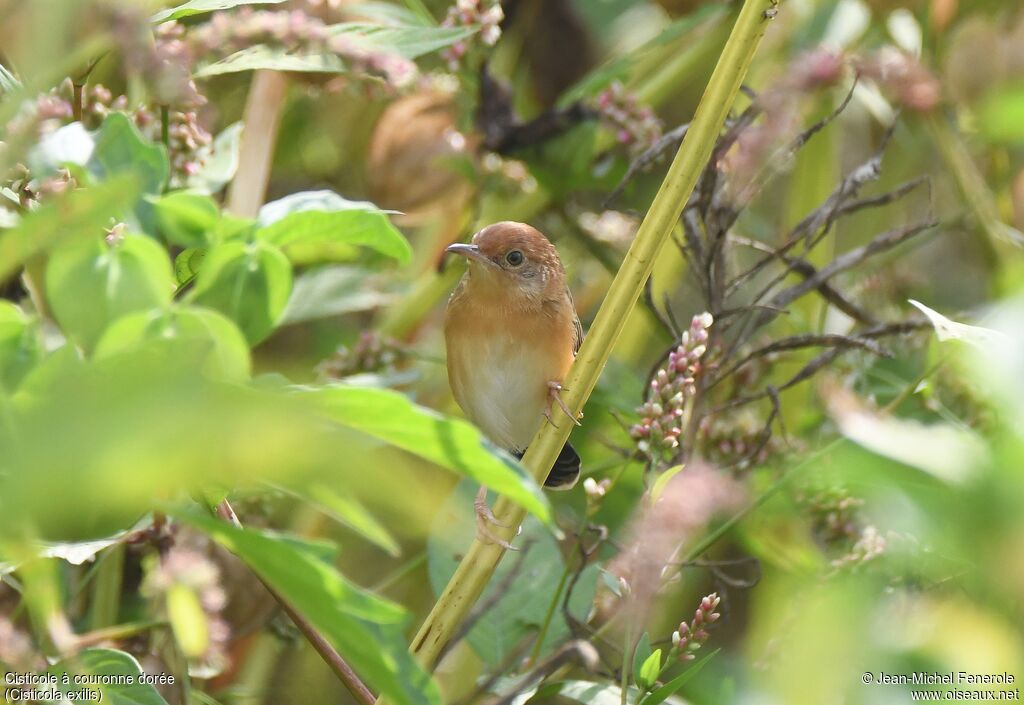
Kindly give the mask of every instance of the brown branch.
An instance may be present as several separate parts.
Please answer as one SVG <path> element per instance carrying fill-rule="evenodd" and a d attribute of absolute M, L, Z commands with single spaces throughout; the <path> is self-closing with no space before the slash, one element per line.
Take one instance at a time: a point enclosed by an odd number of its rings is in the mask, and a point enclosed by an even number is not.
<path fill-rule="evenodd" d="M 227 208 L 232 214 L 243 217 L 255 217 L 265 198 L 280 123 L 287 95 L 288 79 L 284 73 L 267 70 L 255 71 L 245 107 L 237 173 L 228 187 Z"/>
<path fill-rule="evenodd" d="M 261 577 L 257 576 L 260 581 L 339 679 L 356 700 L 363 705 L 374 705 L 375 697 L 355 672 L 320 632 Z M 216 506 L 216 513 L 218 517 L 238 528 L 243 527 L 227 499 L 225 499 Z"/>

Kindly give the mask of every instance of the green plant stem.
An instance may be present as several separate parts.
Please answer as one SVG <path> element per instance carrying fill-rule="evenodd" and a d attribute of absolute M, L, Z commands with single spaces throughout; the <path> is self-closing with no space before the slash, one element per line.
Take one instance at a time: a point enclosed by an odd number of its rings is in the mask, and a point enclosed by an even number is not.
<path fill-rule="evenodd" d="M 77 647 L 84 648 L 96 645 L 106 641 L 112 641 L 121 640 L 149 630 L 154 628 L 167 626 L 167 622 L 161 621 L 141 621 L 115 625 L 91 631 L 76 637 L 75 642 Z"/>
<path fill-rule="evenodd" d="M 630 666 L 633 656 L 634 648 L 631 643 L 631 630 L 628 622 L 623 634 L 623 650 L 620 683 L 621 696 L 620 705 L 627 705 L 628 697 L 628 690 Z"/>
<path fill-rule="evenodd" d="M 566 380 L 565 402 L 575 413 L 580 410 L 593 389 L 629 314 L 641 294 L 659 251 L 669 236 L 710 155 L 768 22 L 768 10 L 774 10 L 775 3 L 770 0 L 746 0 L 698 107 L 690 128 L 599 310 L 589 333 Z M 425 667 L 432 668 L 443 648 L 484 590 L 505 551 L 500 545 L 483 543 L 477 539 L 472 545 L 412 642 L 411 650 Z M 522 463 L 538 482 L 543 481 L 572 428 L 572 422 L 555 415 L 555 423 L 543 425 L 529 446 Z M 493 508 L 498 520 L 510 527 L 518 527 L 524 517 L 524 511 L 502 497 Z M 515 528 L 497 531 L 507 541 L 514 537 Z"/>

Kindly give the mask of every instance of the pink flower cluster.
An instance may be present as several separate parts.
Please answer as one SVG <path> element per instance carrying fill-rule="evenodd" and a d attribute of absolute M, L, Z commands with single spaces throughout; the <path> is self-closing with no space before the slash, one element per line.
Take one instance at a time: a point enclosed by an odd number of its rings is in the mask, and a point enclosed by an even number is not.
<path fill-rule="evenodd" d="M 596 97 L 596 107 L 601 121 L 614 132 L 619 142 L 630 147 L 632 152 L 640 153 L 652 146 L 662 135 L 662 124 L 650 107 L 639 103 L 634 95 L 627 91 L 622 84 L 616 81 L 611 84 Z"/>
<path fill-rule="evenodd" d="M 458 0 L 449 10 L 442 26 L 447 27 L 480 27 L 476 36 L 484 46 L 494 46 L 501 35 L 500 23 L 505 19 L 500 3 L 493 0 Z M 457 71 L 461 66 L 472 45 L 467 39 L 454 44 L 442 53 L 451 71 Z"/>
<path fill-rule="evenodd" d="M 710 636 L 707 630 L 708 626 L 718 620 L 721 616 L 716 610 L 721 601 L 716 592 L 703 597 L 695 612 L 693 619 L 689 622 L 683 621 L 672 635 L 673 651 L 678 653 L 678 660 L 683 661 L 689 661 L 695 659 L 695 652 L 700 649 Z"/>

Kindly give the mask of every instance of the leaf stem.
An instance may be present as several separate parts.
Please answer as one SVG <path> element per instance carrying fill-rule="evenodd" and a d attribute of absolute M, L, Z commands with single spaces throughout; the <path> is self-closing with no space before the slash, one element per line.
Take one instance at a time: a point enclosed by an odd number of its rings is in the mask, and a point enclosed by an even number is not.
<path fill-rule="evenodd" d="M 669 236 L 707 161 L 770 18 L 774 14 L 777 3 L 772 0 L 746 0 L 721 55 L 678 153 L 615 278 L 567 378 L 565 401 L 575 413 L 580 410 L 596 384 L 630 312 L 639 298 L 659 252 Z M 484 590 L 504 553 L 502 546 L 475 541 L 456 570 L 453 576 L 412 642 L 411 650 L 426 667 L 432 667 L 448 641 Z M 555 424 L 544 424 L 529 446 L 523 463 L 534 478 L 543 481 L 572 428 L 571 422 L 556 417 Z M 503 497 L 495 504 L 494 513 L 502 523 L 516 528 L 524 517 L 524 511 Z M 497 532 L 505 540 L 513 539 L 515 528 Z"/>

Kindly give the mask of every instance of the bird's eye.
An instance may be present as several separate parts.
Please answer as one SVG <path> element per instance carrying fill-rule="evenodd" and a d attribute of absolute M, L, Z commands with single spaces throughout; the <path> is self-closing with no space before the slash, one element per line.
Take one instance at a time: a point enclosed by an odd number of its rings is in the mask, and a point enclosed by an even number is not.
<path fill-rule="evenodd" d="M 524 262 L 525 258 L 522 252 L 518 250 L 511 250 L 506 254 L 505 259 L 508 264 L 515 267 L 520 265 Z"/>

